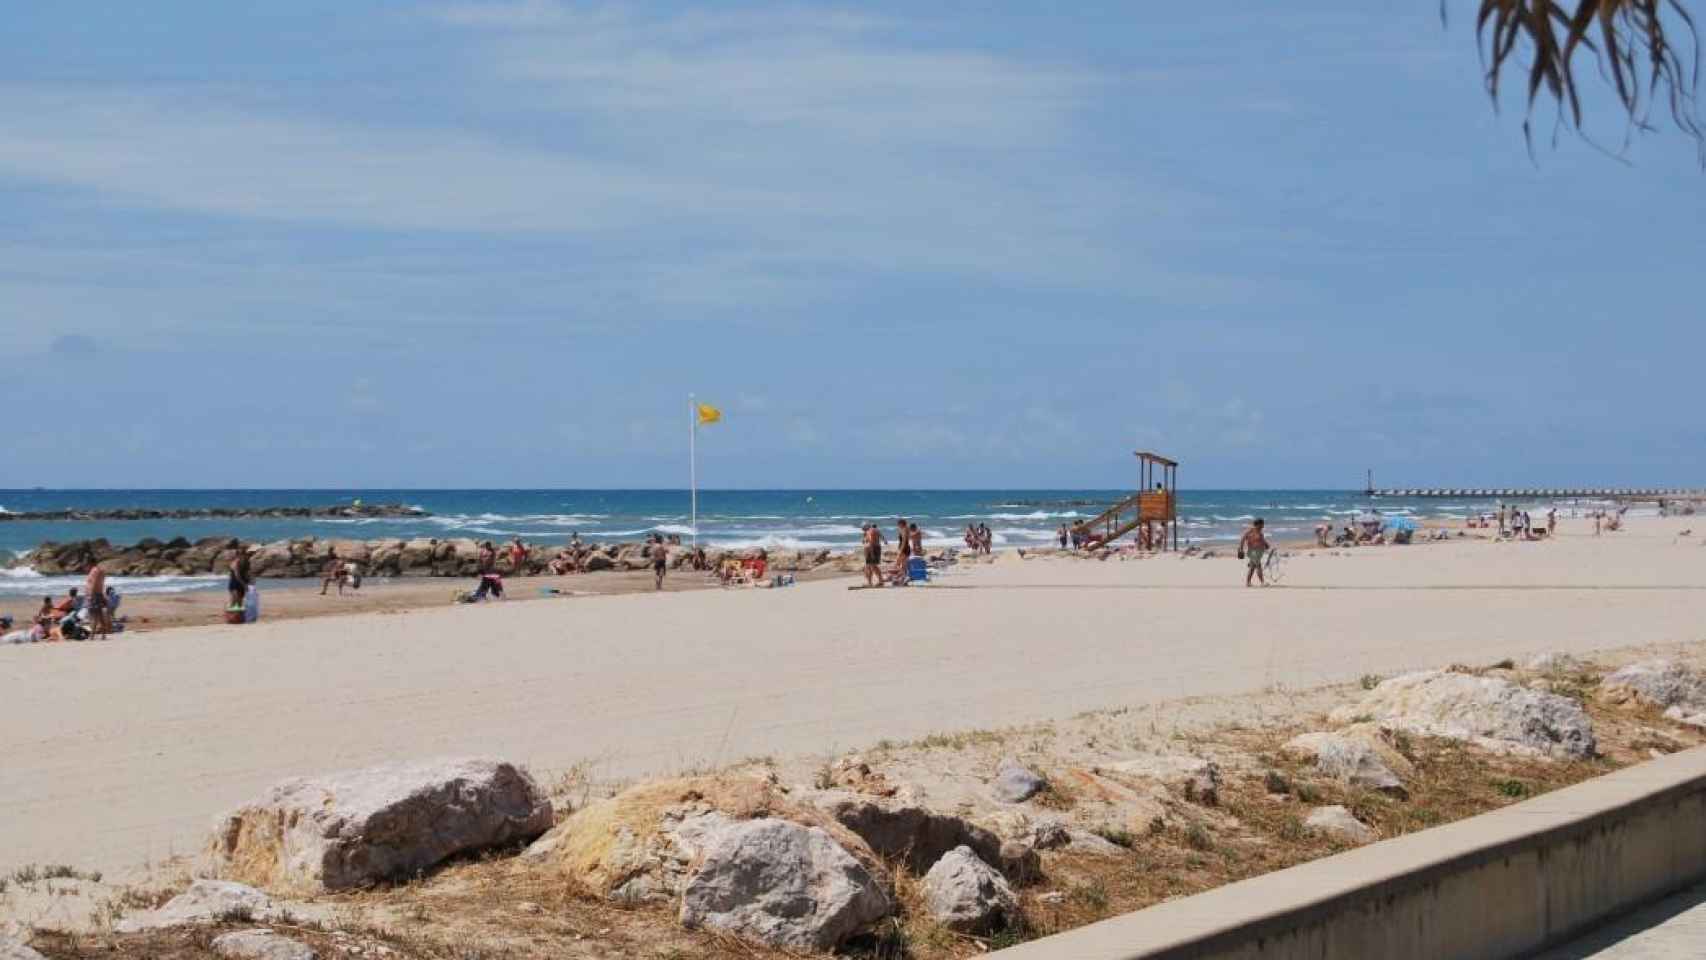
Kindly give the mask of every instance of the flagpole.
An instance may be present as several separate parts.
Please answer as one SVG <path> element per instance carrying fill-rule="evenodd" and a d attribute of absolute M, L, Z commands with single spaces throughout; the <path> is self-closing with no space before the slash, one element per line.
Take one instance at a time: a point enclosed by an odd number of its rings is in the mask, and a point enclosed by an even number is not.
<path fill-rule="evenodd" d="M 696 548 L 698 531 L 697 518 L 696 450 L 697 414 L 694 394 L 690 394 L 689 399 L 690 425 L 690 487 L 692 542 Z"/>

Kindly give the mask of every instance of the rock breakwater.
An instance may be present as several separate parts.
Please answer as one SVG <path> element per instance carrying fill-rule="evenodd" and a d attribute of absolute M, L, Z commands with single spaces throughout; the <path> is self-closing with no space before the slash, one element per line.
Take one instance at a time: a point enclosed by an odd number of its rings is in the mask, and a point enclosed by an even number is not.
<path fill-rule="evenodd" d="M 45 576 L 81 574 L 95 561 L 111 576 L 189 576 L 225 573 L 239 550 L 248 552 L 252 575 L 261 578 L 314 578 L 335 558 L 360 564 L 364 575 L 386 577 L 470 577 L 478 571 L 479 540 L 467 539 L 390 539 L 360 540 L 311 538 L 265 542 L 246 541 L 232 537 L 210 537 L 192 541 L 182 538 L 165 541 L 149 538 L 130 545 L 115 545 L 104 539 L 43 544 L 20 560 Z M 643 543 L 613 543 L 581 546 L 580 565 L 585 572 L 651 569 L 651 546 Z M 855 570 L 853 554 L 823 549 L 769 551 L 765 554 L 770 571 L 801 572 L 836 563 Z M 506 575 L 539 575 L 549 573 L 552 560 L 568 549 L 562 545 L 530 545 L 518 571 L 512 566 L 507 546 L 502 548 L 498 568 Z M 705 551 L 707 565 L 714 570 L 727 558 L 745 559 L 759 554 L 757 549 Z M 690 565 L 694 555 L 689 547 L 673 545 L 669 548 L 669 565 L 677 570 Z"/>
<path fill-rule="evenodd" d="M 95 510 L 73 509 L 26 512 L 0 512 L 0 522 L 70 522 L 211 519 L 373 518 L 416 518 L 430 516 L 429 512 L 409 505 L 390 503 L 386 504 L 347 504 L 322 507 L 303 507 L 285 506 L 250 508 L 204 508 L 182 509 L 128 508 Z"/>

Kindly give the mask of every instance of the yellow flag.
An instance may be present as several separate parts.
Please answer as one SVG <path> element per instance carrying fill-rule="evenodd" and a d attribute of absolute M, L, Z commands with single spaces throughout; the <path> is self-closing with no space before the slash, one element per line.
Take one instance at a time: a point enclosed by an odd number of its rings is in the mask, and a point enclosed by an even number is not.
<path fill-rule="evenodd" d="M 721 412 L 718 408 L 705 404 L 698 404 L 697 408 L 698 414 L 698 422 L 701 426 L 719 422 L 722 416 Z"/>

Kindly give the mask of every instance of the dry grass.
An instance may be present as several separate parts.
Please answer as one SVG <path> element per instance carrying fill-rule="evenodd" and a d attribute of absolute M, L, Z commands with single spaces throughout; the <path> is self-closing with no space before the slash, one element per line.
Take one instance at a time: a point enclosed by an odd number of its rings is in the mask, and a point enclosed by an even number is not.
<path fill-rule="evenodd" d="M 1385 744 L 1408 761 L 1403 798 L 1320 778 L 1307 762 L 1285 754 L 1280 747 L 1295 734 L 1323 728 L 1321 717 L 1297 715 L 1260 725 L 1232 724 L 1193 737 L 1194 745 L 1246 760 L 1224 776 L 1216 809 L 1179 801 L 1147 825 L 1103 826 L 1099 834 L 1122 849 L 1116 856 L 1049 853 L 1042 879 L 1020 891 L 1023 914 L 1005 929 L 980 937 L 954 933 L 927 919 L 917 878 L 898 863 L 886 864 L 902 913 L 849 946 L 848 954 L 870 960 L 955 960 L 1340 852 L 1348 845 L 1302 826 L 1311 806 L 1340 803 L 1385 838 L 1399 836 L 1486 812 L 1661 754 L 1700 745 L 1706 734 L 1664 720 L 1656 710 L 1604 704 L 1595 694 L 1597 675 L 1582 672 L 1547 679 L 1553 690 L 1583 702 L 1595 725 L 1602 756 L 1572 763 L 1490 754 L 1449 741 L 1388 732 Z M 619 956 L 665 960 L 743 957 L 765 960 L 795 956 L 713 932 L 683 930 L 668 905 L 621 905 L 574 877 L 598 877 L 586 863 L 565 871 L 562 859 L 538 865 L 500 854 L 453 864 L 413 882 L 317 898 L 335 920 L 270 926 L 310 944 L 326 959 L 522 960 Z M 822 818 L 767 781 L 747 776 L 678 779 L 630 788 L 618 826 L 641 832 L 656 829 L 654 813 L 695 798 L 732 816 L 784 815 L 814 823 Z M 250 924 L 227 923 L 208 927 L 119 936 L 38 935 L 33 945 L 49 958 L 206 958 L 214 935 Z M 1059 814 L 1102 802 L 1097 780 L 1062 764 L 1033 805 Z M 929 737 L 904 750 L 933 751 L 1000 742 L 1014 731 Z M 552 792 L 585 799 L 586 771 L 570 771 Z M 163 890 L 124 898 L 113 910 L 157 906 Z M 580 801 L 579 819 L 618 816 L 609 805 Z M 561 855 L 598 859 L 597 843 Z M 37 879 L 54 868 L 37 868 L 24 874 Z"/>

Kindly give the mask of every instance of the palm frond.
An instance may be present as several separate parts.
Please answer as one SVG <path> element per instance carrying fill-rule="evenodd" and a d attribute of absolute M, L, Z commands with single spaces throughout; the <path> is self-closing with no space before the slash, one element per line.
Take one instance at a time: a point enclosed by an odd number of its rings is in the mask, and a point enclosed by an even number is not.
<path fill-rule="evenodd" d="M 1476 29 L 1486 70 L 1485 84 L 1496 106 L 1506 70 L 1518 70 L 1521 56 L 1529 57 L 1525 76 L 1527 109 L 1531 113 L 1542 95 L 1557 104 L 1559 124 L 1581 132 L 1583 115 L 1581 93 L 1575 73 L 1576 57 L 1586 49 L 1616 94 L 1632 129 L 1647 130 L 1654 105 L 1667 107 L 1675 127 L 1693 139 L 1706 166 L 1706 127 L 1698 114 L 1699 42 L 1693 18 L 1680 0 L 1481 0 Z M 1672 37 L 1686 37 L 1681 52 Z"/>

